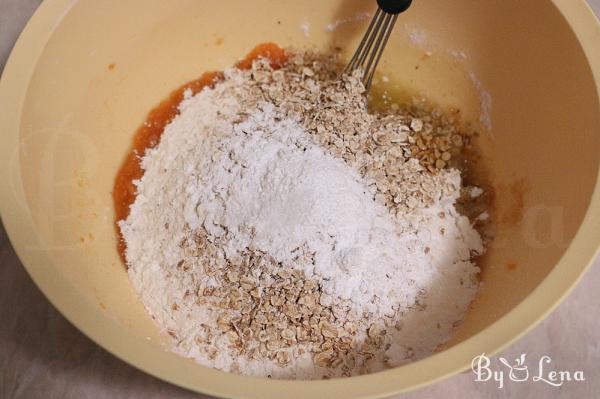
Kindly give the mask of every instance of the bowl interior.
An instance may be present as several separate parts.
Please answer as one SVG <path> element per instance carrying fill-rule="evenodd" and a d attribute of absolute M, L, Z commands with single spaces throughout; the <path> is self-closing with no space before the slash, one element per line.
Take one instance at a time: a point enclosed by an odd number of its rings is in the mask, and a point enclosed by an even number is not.
<path fill-rule="evenodd" d="M 229 67 L 259 42 L 273 41 L 283 46 L 316 46 L 324 50 L 336 45 L 352 52 L 363 33 L 373 3 L 356 0 L 285 2 L 271 0 L 242 1 L 154 0 L 106 1 L 80 0 L 71 7 L 50 37 L 33 72 L 23 105 L 19 136 L 20 179 L 12 184 L 22 185 L 38 237 L 23 251 L 42 251 L 48 255 L 51 271 L 67 279 L 77 292 L 76 299 L 99 309 L 104 316 L 126 327 L 132 334 L 160 345 L 161 336 L 130 288 L 125 270 L 117 254 L 111 191 L 115 175 L 130 144 L 134 132 L 149 110 L 173 89 L 207 71 Z M 464 120 L 479 129 L 482 160 L 479 168 L 492 184 L 496 195 L 492 214 L 497 222 L 496 240 L 481 262 L 484 286 L 451 346 L 481 332 L 523 301 L 545 278 L 569 246 L 587 210 L 594 187 L 599 163 L 600 120 L 598 96 L 591 69 L 577 38 L 557 8 L 548 0 L 477 2 L 466 0 L 421 0 L 401 16 L 379 67 L 401 95 L 422 93 L 439 104 L 460 108 Z"/>

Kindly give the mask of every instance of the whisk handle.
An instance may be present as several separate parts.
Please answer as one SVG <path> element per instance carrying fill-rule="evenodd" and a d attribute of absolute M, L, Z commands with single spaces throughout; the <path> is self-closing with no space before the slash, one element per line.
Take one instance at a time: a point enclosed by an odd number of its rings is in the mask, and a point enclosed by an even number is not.
<path fill-rule="evenodd" d="M 378 3 L 379 8 L 385 12 L 391 14 L 397 14 L 401 13 L 405 11 L 411 6 L 412 0 L 377 0 L 377 5 Z"/>

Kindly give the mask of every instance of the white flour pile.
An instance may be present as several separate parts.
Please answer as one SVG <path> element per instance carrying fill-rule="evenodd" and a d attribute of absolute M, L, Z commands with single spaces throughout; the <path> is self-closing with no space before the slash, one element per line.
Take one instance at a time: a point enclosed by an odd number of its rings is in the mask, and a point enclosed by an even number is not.
<path fill-rule="evenodd" d="M 393 210 L 377 195 L 384 195 L 380 185 L 368 178 L 369 173 L 328 149 L 309 127 L 308 118 L 296 117 L 263 93 L 272 80 L 259 78 L 260 73 L 281 74 L 258 62 L 252 71 L 227 70 L 224 81 L 193 96 L 188 92 L 180 107 L 180 113 L 166 128 L 158 147 L 148 151 L 142 161 L 144 176 L 137 184 L 138 193 L 128 219 L 119 223 L 127 246 L 126 257 L 132 284 L 155 321 L 173 337 L 173 349 L 205 365 L 244 374 L 280 378 L 318 378 L 365 373 L 399 365 L 429 355 L 450 337 L 454 326 L 461 321 L 477 289 L 477 269 L 470 257 L 483 251 L 482 240 L 465 216 L 460 216 L 453 205 L 461 192 L 460 172 L 447 168 L 431 175 L 415 158 L 408 158 L 393 167 L 411 190 L 390 200 L 399 207 Z M 296 78 L 294 66 L 284 68 L 282 84 Z M 353 158 L 360 164 L 361 152 L 355 148 Z M 352 110 L 371 118 L 364 109 Z M 415 202 L 411 207 L 400 207 L 405 202 Z M 364 160 L 374 157 L 365 151 Z"/>

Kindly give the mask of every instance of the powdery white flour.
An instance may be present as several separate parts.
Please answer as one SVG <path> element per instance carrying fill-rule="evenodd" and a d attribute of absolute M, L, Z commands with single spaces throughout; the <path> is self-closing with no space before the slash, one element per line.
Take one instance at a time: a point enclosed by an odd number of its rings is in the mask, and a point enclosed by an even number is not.
<path fill-rule="evenodd" d="M 312 378 L 363 373 L 403 364 L 430 354 L 450 337 L 454 324 L 461 320 L 478 287 L 477 270 L 470 257 L 483 251 L 481 239 L 466 217 L 459 215 L 454 206 L 461 186 L 460 173 L 455 170 L 446 170 L 427 178 L 428 183 L 440 188 L 432 204 L 399 214 L 391 214 L 385 206 L 374 200 L 373 190 L 356 170 L 318 145 L 298 120 L 284 116 L 268 101 L 256 101 L 249 109 L 243 87 L 250 73 L 229 69 L 224 81 L 193 96 L 188 92 L 180 106 L 180 114 L 167 126 L 158 146 L 147 152 L 142 161 L 144 176 L 137 183 L 138 192 L 129 217 L 119 223 L 127 247 L 126 256 L 131 282 L 149 312 L 159 325 L 173 336 L 173 350 L 208 366 L 251 375 L 285 378 Z M 356 344 L 369 338 L 372 325 L 383 331 L 389 323 L 395 324 L 382 337 L 381 350 L 360 368 L 322 367 L 314 362 L 311 345 L 292 345 L 283 365 L 274 360 L 255 359 L 232 347 L 228 334 L 206 333 L 198 340 L 199 332 L 217 330 L 222 310 L 198 300 L 199 287 L 220 287 L 219 277 L 206 275 L 183 243 L 199 229 L 219 245 L 214 254 L 217 270 L 249 249 L 267 254 L 279 265 L 302 271 L 305 278 L 319 282 L 322 305 L 343 304 L 344 312 L 339 324 L 352 320 L 365 328 L 351 337 Z M 405 174 L 423 175 L 417 160 L 412 159 L 400 166 Z M 178 265 L 188 261 L 191 266 L 181 269 Z"/>

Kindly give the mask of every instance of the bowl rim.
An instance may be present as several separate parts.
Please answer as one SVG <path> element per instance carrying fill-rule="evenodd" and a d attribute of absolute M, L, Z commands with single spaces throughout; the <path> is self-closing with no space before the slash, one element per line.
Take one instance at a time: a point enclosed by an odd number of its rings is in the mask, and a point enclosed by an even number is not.
<path fill-rule="evenodd" d="M 303 398 L 312 395 L 331 398 L 373 398 L 392 395 L 429 385 L 469 368 L 474 353 L 496 354 L 528 332 L 550 313 L 573 288 L 596 257 L 600 243 L 600 172 L 585 216 L 572 242 L 554 268 L 535 290 L 513 309 L 487 328 L 453 347 L 424 359 L 402 367 L 368 375 L 341 379 L 309 381 L 293 381 L 261 379 L 230 374 L 204 367 L 165 351 L 128 331 L 125 327 L 104 315 L 95 304 L 80 299 L 75 288 L 64 276 L 54 273 L 46 265 L 52 262 L 45 252 L 27 250 L 26 246 L 36 234 L 31 214 L 25 205 L 23 187 L 4 184 L 0 190 L 0 214 L 8 236 L 23 265 L 35 283 L 48 299 L 68 320 L 93 341 L 127 363 L 153 376 L 190 390 L 223 397 L 242 398 L 279 398 L 284 391 L 289 398 Z M 5 66 L 0 83 L 0 132 L 0 182 L 20 181 L 19 156 L 19 135 L 22 110 L 30 79 L 46 44 L 61 21 L 78 0 L 46 0 L 38 8 L 21 34 Z M 600 23 L 585 0 L 549 0 L 560 11 L 577 37 L 591 68 L 597 91 L 600 95 Z"/>

